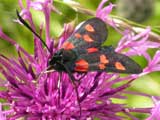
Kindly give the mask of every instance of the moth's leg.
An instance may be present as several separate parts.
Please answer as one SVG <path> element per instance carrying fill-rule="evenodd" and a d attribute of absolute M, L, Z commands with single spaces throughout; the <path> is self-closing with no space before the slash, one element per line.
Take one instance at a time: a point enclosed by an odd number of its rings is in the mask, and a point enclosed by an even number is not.
<path fill-rule="evenodd" d="M 59 64 L 63 65 L 65 69 L 68 74 L 71 81 L 75 90 L 75 91 L 77 98 L 79 108 L 80 114 L 80 119 L 81 117 L 81 112 L 82 112 L 80 103 L 80 99 L 79 95 L 78 88 L 75 82 L 76 80 L 72 73 L 71 72 L 64 64 L 60 63 Z"/>

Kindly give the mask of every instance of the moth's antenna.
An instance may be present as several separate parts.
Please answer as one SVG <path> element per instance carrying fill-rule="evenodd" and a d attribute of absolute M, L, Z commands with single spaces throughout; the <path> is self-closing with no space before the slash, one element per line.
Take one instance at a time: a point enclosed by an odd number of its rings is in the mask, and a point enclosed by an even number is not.
<path fill-rule="evenodd" d="M 18 11 L 19 10 L 16 10 L 17 16 L 21 23 L 27 28 L 37 37 L 38 37 L 43 44 L 47 49 L 50 53 L 50 50 L 47 45 L 42 39 L 39 34 L 36 33 L 29 25 L 20 15 Z"/>

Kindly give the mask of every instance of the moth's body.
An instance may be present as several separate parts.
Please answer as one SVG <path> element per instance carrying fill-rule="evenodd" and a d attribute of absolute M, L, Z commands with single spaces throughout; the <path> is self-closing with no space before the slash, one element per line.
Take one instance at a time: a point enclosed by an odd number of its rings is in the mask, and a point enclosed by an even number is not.
<path fill-rule="evenodd" d="M 104 71 L 108 72 L 125 73 L 131 73 L 136 74 L 142 72 L 142 70 L 140 66 L 134 61 L 125 55 L 118 53 L 114 51 L 113 47 L 109 46 L 101 47 L 101 45 L 107 38 L 107 29 L 105 24 L 101 19 L 97 18 L 92 18 L 83 23 L 78 30 L 70 36 L 63 45 L 62 48 L 55 53 L 49 62 L 49 66 L 54 69 L 58 71 L 66 71 L 65 66 L 71 72 L 77 72 L 82 73 L 92 71 Z"/>
<path fill-rule="evenodd" d="M 52 58 L 49 62 L 49 66 L 52 66 L 55 70 L 59 71 L 63 71 L 66 72 L 64 66 L 65 65 L 70 71 L 71 72 L 75 72 L 84 73 L 90 71 L 104 71 L 108 72 L 127 73 L 132 73 L 134 74 L 142 72 L 140 71 L 142 70 L 138 68 L 141 67 L 131 59 L 129 57 L 125 56 L 125 59 L 123 54 L 116 53 L 112 47 L 110 46 L 105 46 L 107 47 L 103 47 L 99 48 L 99 51 L 91 53 L 88 55 L 84 49 L 80 50 L 81 51 L 75 49 L 69 50 L 61 49 L 54 54 Z M 60 63 L 62 64 L 59 64 Z"/>

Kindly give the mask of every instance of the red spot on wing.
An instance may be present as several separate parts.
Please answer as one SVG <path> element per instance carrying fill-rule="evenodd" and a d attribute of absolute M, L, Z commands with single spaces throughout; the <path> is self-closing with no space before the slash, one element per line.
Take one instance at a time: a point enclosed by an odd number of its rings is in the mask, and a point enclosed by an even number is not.
<path fill-rule="evenodd" d="M 87 24 L 85 27 L 85 29 L 89 32 L 94 32 L 95 31 L 93 27 L 91 26 L 93 25 Z"/>
<path fill-rule="evenodd" d="M 101 56 L 100 54 L 100 64 L 98 65 L 99 69 L 103 70 L 104 69 L 106 68 L 106 64 L 110 62 L 109 61 L 106 56 L 107 55 L 102 54 Z"/>
<path fill-rule="evenodd" d="M 65 50 L 69 50 L 75 48 L 75 46 L 70 42 L 66 41 L 62 46 L 62 48 L 67 49 Z"/>
<path fill-rule="evenodd" d="M 92 48 L 88 48 L 87 51 L 89 53 L 93 53 L 98 51 L 98 48 L 93 48 L 95 47 Z"/>
<path fill-rule="evenodd" d="M 75 70 L 74 68 L 75 71 L 86 72 L 88 71 L 89 66 L 88 62 L 83 59 L 79 59 L 81 60 L 76 61 L 75 65 L 76 64 Z"/>
<path fill-rule="evenodd" d="M 83 35 L 83 37 L 84 41 L 89 42 L 93 42 L 94 40 L 87 34 Z"/>
<path fill-rule="evenodd" d="M 98 65 L 100 67 L 98 68 L 102 70 L 106 68 L 105 64 L 101 63 Z"/>
<path fill-rule="evenodd" d="M 126 70 L 124 66 L 119 62 L 115 62 L 115 65 L 116 69 L 121 70 Z"/>
<path fill-rule="evenodd" d="M 81 38 L 82 37 L 81 34 L 77 33 L 76 32 L 74 36 L 77 38 Z"/>
<path fill-rule="evenodd" d="M 106 64 L 110 62 L 109 61 L 106 56 L 107 55 L 102 55 L 104 54 L 100 55 L 100 63 Z"/>

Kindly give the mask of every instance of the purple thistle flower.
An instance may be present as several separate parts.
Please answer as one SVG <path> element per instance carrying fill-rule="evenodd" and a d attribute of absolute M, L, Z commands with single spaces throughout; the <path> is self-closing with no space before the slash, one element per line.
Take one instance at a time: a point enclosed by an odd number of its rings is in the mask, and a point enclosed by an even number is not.
<path fill-rule="evenodd" d="M 115 28 L 115 25 L 113 21 L 112 22 L 112 18 L 111 20 L 109 16 L 108 16 L 111 12 L 113 8 L 115 5 L 111 3 L 107 6 L 105 8 L 104 5 L 108 0 L 102 0 L 97 9 L 96 13 L 96 17 L 100 18 L 104 21 L 106 21 L 108 25 L 110 25 Z"/>
<path fill-rule="evenodd" d="M 145 120 L 159 120 L 160 118 L 160 113 L 159 115 L 160 111 L 160 104 L 159 100 L 153 97 L 153 100 L 155 104 L 155 108 L 154 106 L 152 110 L 151 108 L 151 115 Z"/>
<path fill-rule="evenodd" d="M 6 118 L 5 114 L 2 110 L 2 104 L 0 102 L 0 120 L 6 120 Z"/>
<path fill-rule="evenodd" d="M 123 53 L 129 56 L 136 55 L 144 56 L 148 61 L 148 65 L 141 74 L 137 75 L 129 75 L 124 77 L 120 77 L 119 74 L 113 74 L 93 72 L 87 74 L 80 82 L 77 87 L 79 94 L 81 110 L 81 116 L 79 116 L 80 112 L 79 108 L 79 104 L 77 100 L 77 94 L 75 93 L 75 89 L 67 74 L 63 73 L 61 74 L 55 71 L 48 73 L 43 73 L 47 67 L 47 63 L 51 55 L 46 49 L 42 47 L 42 44 L 38 38 L 34 35 L 34 55 L 31 55 L 20 46 L 13 40 L 0 30 L 0 38 L 1 38 L 9 42 L 15 46 L 17 50 L 18 56 L 16 59 L 10 58 L 0 55 L 0 71 L 3 76 L 0 81 L 4 83 L 0 86 L 5 88 L 0 91 L 0 98 L 5 100 L 9 108 L 8 109 L 6 116 L 8 120 L 14 120 L 19 118 L 23 118 L 29 120 L 55 120 L 76 119 L 87 120 L 98 118 L 104 120 L 121 120 L 125 119 L 124 116 L 118 115 L 118 113 L 123 113 L 127 116 L 135 120 L 138 119 L 132 116 L 131 112 L 136 112 L 149 113 L 149 109 L 141 109 L 143 110 L 128 108 L 123 104 L 115 103 L 111 102 L 113 98 L 120 99 L 127 99 L 124 94 L 135 94 L 131 92 L 127 93 L 125 89 L 129 87 L 131 82 L 137 78 L 143 75 L 147 74 L 151 72 L 160 70 L 159 65 L 159 51 L 154 55 L 153 60 L 147 52 L 148 48 L 158 48 L 160 44 L 155 42 L 150 42 L 148 38 L 150 32 L 150 28 L 145 28 L 147 29 L 138 34 L 132 34 L 132 32 L 127 30 L 123 32 L 123 36 L 118 45 L 116 49 L 117 52 L 123 52 L 124 49 L 128 48 L 129 50 Z M 19 0 L 20 8 L 22 9 L 21 14 L 25 20 L 29 20 L 28 21 L 34 30 L 35 26 L 32 19 L 32 15 L 30 12 L 30 8 L 41 11 L 45 17 L 45 25 L 46 43 L 52 53 L 59 49 L 64 42 L 71 34 L 74 31 L 73 28 L 68 25 L 64 25 L 64 31 L 59 40 L 58 46 L 56 49 L 54 46 L 54 40 L 50 36 L 50 12 L 56 9 L 52 6 L 53 2 L 52 0 L 40 1 L 36 1 L 26 0 L 27 6 L 25 9 L 21 0 Z M 106 0 L 102 0 L 97 10 L 96 16 L 100 18 L 110 25 L 114 27 L 114 21 L 110 21 L 108 14 L 110 13 L 114 5 L 110 4 L 108 7 L 103 7 Z M 117 87 L 112 87 L 117 83 L 121 82 L 125 80 L 125 83 Z M 81 75 L 75 73 L 74 75 L 77 79 L 81 77 Z"/>

